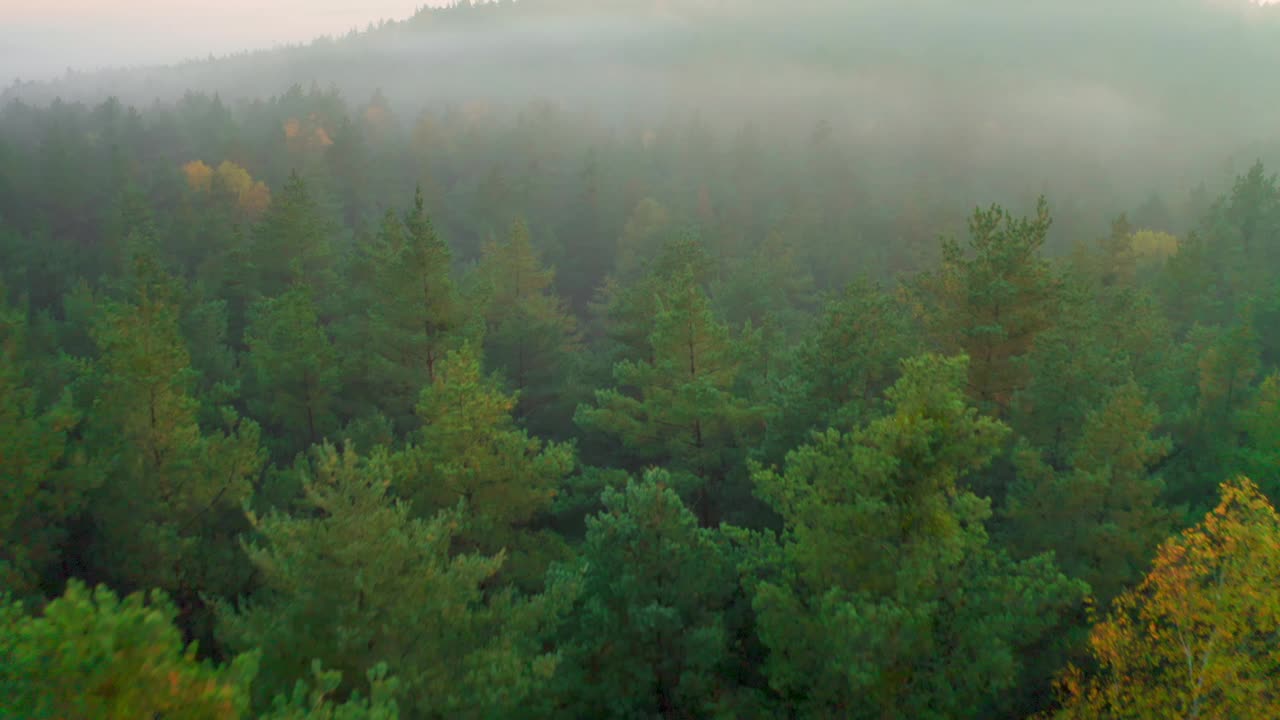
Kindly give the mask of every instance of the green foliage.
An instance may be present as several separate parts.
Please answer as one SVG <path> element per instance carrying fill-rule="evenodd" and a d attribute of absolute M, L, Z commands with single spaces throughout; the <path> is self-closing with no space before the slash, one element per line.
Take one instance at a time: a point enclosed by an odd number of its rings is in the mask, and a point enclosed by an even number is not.
<path fill-rule="evenodd" d="M 56 559 L 61 542 L 65 539 L 67 522 L 82 509 L 85 495 L 95 478 L 79 451 L 70 442 L 70 436 L 81 422 L 81 415 L 74 409 L 70 392 L 65 389 L 53 403 L 44 403 L 32 383 L 26 340 L 26 320 L 18 309 L 10 309 L 0 298 L 0 591 L 27 594 L 34 590 L 41 573 Z"/>
<path fill-rule="evenodd" d="M 380 407 L 402 431 L 413 427 L 413 411 L 418 391 L 435 377 L 437 363 L 460 344 L 468 318 L 450 275 L 450 249 L 439 237 L 425 209 L 422 193 L 419 187 L 411 211 L 401 220 L 389 212 L 371 247 L 367 251 L 371 286 L 367 311 L 366 351 L 372 353 L 366 369 L 376 380 Z"/>
<path fill-rule="evenodd" d="M 614 378 L 620 387 L 596 392 L 595 406 L 581 405 L 574 419 L 581 426 L 618 437 L 629 454 L 643 462 L 657 462 L 685 477 L 677 480 L 690 493 L 695 512 L 703 523 L 713 524 L 725 516 L 723 487 L 744 443 L 759 425 L 759 412 L 734 391 L 742 363 L 741 346 L 731 337 L 728 328 L 715 317 L 705 294 L 697 284 L 690 268 L 671 278 L 667 290 L 656 297 L 658 306 L 648 341 L 648 362 L 624 360 L 614 366 Z"/>
<path fill-rule="evenodd" d="M 811 429 L 849 429 L 882 412 L 883 394 L 899 375 L 901 358 L 913 356 L 920 345 L 906 307 L 882 289 L 864 281 L 856 281 L 828 301 L 815 329 L 797 348 L 789 373 L 781 384 L 780 401 L 769 426 L 771 444 L 782 449 L 769 455 L 778 457 L 805 441 Z"/>
<path fill-rule="evenodd" d="M 39 718 L 82 718 L 86 720 L 121 720 L 146 717 L 235 720 L 244 716 L 248 708 L 248 689 L 257 667 L 256 652 L 240 655 L 224 668 L 197 659 L 195 645 L 186 645 L 173 623 L 178 611 L 162 594 L 134 594 L 122 599 L 104 587 L 92 590 L 73 580 L 62 596 L 49 603 L 38 617 L 28 616 L 17 603 L 5 602 L 0 608 L 0 710 L 6 717 Z"/>
<path fill-rule="evenodd" d="M 1016 459 L 1020 478 L 1011 490 L 1006 509 L 1012 548 L 1027 557 L 1050 549 L 1065 572 L 1088 583 L 1098 601 L 1104 605 L 1140 577 L 1157 545 L 1173 530 L 1173 518 L 1161 501 L 1163 483 L 1150 469 L 1167 455 L 1171 445 L 1168 438 L 1152 436 L 1159 416 L 1158 409 L 1147 403 L 1142 390 L 1132 381 L 1116 390 L 1100 410 L 1088 414 L 1079 440 L 1071 456 L 1070 471 L 1057 471 L 1028 448 L 1023 448 Z"/>
<path fill-rule="evenodd" d="M 249 325 L 245 337 L 248 352 L 245 361 L 250 374 L 249 391 L 249 407 L 272 431 L 278 458 L 284 460 L 320 441 L 334 430 L 337 421 L 333 409 L 339 376 L 335 351 L 325 330 L 320 324 L 310 289 L 302 285 L 295 285 L 278 297 L 261 301 L 251 308 Z"/>
<path fill-rule="evenodd" d="M 760 469 L 754 475 L 760 493 L 785 521 L 775 568 L 755 583 L 754 598 L 761 640 L 771 651 L 764 667 L 770 684 L 793 713 L 821 717 L 976 717 L 990 711 L 1021 677 L 1019 652 L 1056 627 L 1065 611 L 1080 600 L 1084 587 L 1064 577 L 1045 556 L 1016 564 L 990 545 L 983 524 L 990 514 L 988 503 L 961 489 L 957 482 L 988 465 L 1009 431 L 1000 422 L 979 415 L 963 398 L 966 360 L 925 356 L 906 362 L 903 377 L 887 392 L 891 413 L 848 435 L 831 430 L 789 455 L 785 472 Z"/>
<path fill-rule="evenodd" d="M 255 228 L 249 253 L 256 277 L 255 288 L 264 297 L 280 296 L 296 283 L 305 286 L 318 298 L 326 298 L 336 285 L 335 271 L 334 228 L 327 222 L 306 181 L 295 171 L 274 198 L 265 215 Z"/>
<path fill-rule="evenodd" d="M 438 365 L 432 383 L 423 389 L 417 410 L 422 424 L 412 445 L 394 459 L 399 469 L 395 491 L 411 503 L 415 516 L 427 517 L 464 503 L 468 511 L 467 528 L 457 531 L 456 544 L 488 554 L 506 550 L 511 556 L 503 571 L 527 587 L 539 584 L 548 561 L 564 551 L 556 535 L 534 529 L 548 512 L 563 481 L 577 464 L 572 445 L 544 443 L 516 426 L 511 414 L 515 401 L 481 373 L 479 358 L 468 348 L 448 354 Z"/>
<path fill-rule="evenodd" d="M 587 534 L 580 554 L 586 568 L 581 597 L 560 637 L 565 664 L 556 681 L 565 717 L 705 717 L 714 713 L 718 705 L 727 701 L 728 639 L 721 616 L 737 581 L 714 531 L 698 527 L 697 520 L 676 495 L 666 471 L 654 470 L 623 488 L 603 491 L 604 512 L 587 519 Z"/>
<path fill-rule="evenodd" d="M 503 565 L 504 555 L 453 554 L 454 541 L 466 520 L 462 510 L 447 510 L 425 520 L 413 518 L 408 504 L 389 495 L 389 489 L 400 484 L 387 451 L 380 449 L 362 460 L 350 449 L 340 452 L 328 445 L 316 450 L 302 480 L 304 499 L 296 514 L 249 515 L 260 540 L 247 548 L 264 590 L 238 611 L 222 607 L 220 634 L 231 647 L 263 647 L 263 673 L 267 688 L 279 688 L 304 677 L 312 658 L 343 673 L 343 691 L 359 687 L 367 696 L 376 689 L 352 680 L 380 662 L 386 662 L 400 682 L 399 702 L 413 717 L 486 717 L 512 711 L 553 674 L 558 658 L 544 651 L 537 639 L 572 596 L 570 585 L 552 587 L 546 595 L 522 598 L 507 590 L 489 591 L 485 587 Z"/>
<path fill-rule="evenodd" d="M 198 402 L 191 393 L 194 372 L 180 330 L 171 281 L 155 270 L 146 256 L 139 256 L 132 299 L 106 303 L 92 331 L 101 356 L 94 368 L 95 393 L 85 441 L 107 477 L 92 499 L 91 510 L 97 535 L 93 546 L 98 572 L 128 588 L 159 588 L 174 594 L 183 606 L 196 602 L 197 593 L 233 593 L 244 581 L 236 547 L 225 540 L 239 529 L 235 510 L 248 494 L 263 462 L 257 426 L 227 410 L 221 415 L 226 428 L 205 433 L 197 422 Z"/>
<path fill-rule="evenodd" d="M 943 266 L 920 277 L 917 290 L 921 314 L 934 341 L 946 352 L 962 352 L 970 356 L 969 394 L 982 409 L 1006 416 L 1013 394 L 1026 385 L 1028 376 L 1018 360 L 1030 351 L 1037 335 L 1055 324 L 1060 280 L 1040 253 L 1051 224 L 1047 202 L 1041 198 L 1034 218 L 1015 218 L 1000 206 L 976 210 L 969 223 L 969 240 L 967 250 L 952 238 L 942 242 Z"/>
<path fill-rule="evenodd" d="M 332 695 L 340 688 L 342 677 L 337 671 L 324 671 L 317 660 L 312 665 L 312 684 L 299 680 L 292 694 L 288 696 L 282 694 L 275 697 L 270 711 L 260 716 L 260 720 L 399 720 L 398 707 L 394 698 L 398 685 L 395 679 L 387 676 L 386 665 L 380 665 L 369 671 L 366 677 L 372 693 L 371 697 L 366 700 L 357 692 L 344 702 L 339 704 L 332 699 Z"/>
<path fill-rule="evenodd" d="M 482 351 L 487 365 L 502 373 L 510 387 L 518 393 L 517 413 L 530 427 L 550 429 L 565 422 L 559 397 L 571 392 L 565 370 L 578 346 L 575 320 L 551 290 L 555 275 L 553 270 L 543 268 L 539 255 L 531 244 L 528 226 L 515 223 L 505 244 L 488 244 L 476 272 L 481 288 L 480 299 L 487 328 Z"/>

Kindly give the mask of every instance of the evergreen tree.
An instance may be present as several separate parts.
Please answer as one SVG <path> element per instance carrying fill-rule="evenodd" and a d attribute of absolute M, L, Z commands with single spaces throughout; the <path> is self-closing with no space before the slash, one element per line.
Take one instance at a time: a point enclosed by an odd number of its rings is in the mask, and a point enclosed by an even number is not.
<path fill-rule="evenodd" d="M 988 502 L 960 489 L 958 482 L 991 462 L 1008 431 L 1000 422 L 979 415 L 963 398 L 966 361 L 925 356 L 906 362 L 903 376 L 888 393 L 892 413 L 847 435 L 831 430 L 789 455 L 785 472 L 759 469 L 754 478 L 761 494 L 782 517 L 786 528 L 753 592 L 760 638 L 770 651 L 764 672 L 789 712 L 808 717 L 981 717 L 991 713 L 1023 676 L 1019 653 L 1060 624 L 1062 613 L 1079 601 L 1084 587 L 1064 577 L 1046 556 L 1015 563 L 990 546 L 983 524 L 990 514 Z"/>
<path fill-rule="evenodd" d="M 260 539 L 247 547 L 263 590 L 237 612 L 223 606 L 219 634 L 234 648 L 262 647 L 265 688 L 282 687 L 305 676 L 313 658 L 343 673 L 343 689 L 366 686 L 355 681 L 367 669 L 385 661 L 400 683 L 402 708 L 413 717 L 488 717 L 510 713 L 552 676 L 558 659 L 544 650 L 538 639 L 571 597 L 572 584 L 558 584 L 547 594 L 522 599 L 509 590 L 486 591 L 487 583 L 503 566 L 504 556 L 451 552 L 465 517 L 458 509 L 444 511 L 426 520 L 412 518 L 409 505 L 388 495 L 391 488 L 402 483 L 385 448 L 362 460 L 350 449 L 341 452 L 328 445 L 315 450 L 310 464 L 301 469 L 304 498 L 296 515 L 249 516 Z"/>
<path fill-rule="evenodd" d="M 255 274 L 255 288 L 263 296 L 272 297 L 280 295 L 297 283 L 306 285 L 317 299 L 326 299 L 336 287 L 334 232 L 301 176 L 295 171 L 275 198 L 254 231 L 250 255 Z"/>
<path fill-rule="evenodd" d="M 1150 471 L 1170 450 L 1169 438 L 1152 436 L 1160 416 L 1157 408 L 1149 404 L 1135 382 L 1120 387 L 1099 411 L 1089 413 L 1071 460 L 1071 471 L 1057 471 L 1044 463 L 1036 453 L 1024 448 L 1017 460 L 1020 478 L 1011 490 L 1006 514 L 1010 522 L 1011 545 L 1027 557 L 1051 549 L 1062 568 L 1071 576 L 1088 582 L 1099 602 L 1104 605 L 1139 578 L 1156 547 L 1173 529 L 1173 516 L 1160 502 L 1164 483 Z"/>
<path fill-rule="evenodd" d="M 577 348 L 575 320 L 566 310 L 562 301 L 551 292 L 555 272 L 544 267 L 531 243 L 527 226 L 520 222 L 513 224 L 507 243 L 487 245 L 476 273 L 482 286 L 484 313 L 487 329 L 484 340 L 484 356 L 488 365 L 501 372 L 518 396 L 517 414 L 533 427 L 550 429 L 558 397 L 570 391 L 565 382 L 565 369 Z"/>
<path fill-rule="evenodd" d="M 82 419 L 74 407 L 69 389 L 64 389 L 52 403 L 42 401 L 27 365 L 26 319 L 18 309 L 10 308 L 0 298 L 0 591 L 27 594 L 35 590 L 43 572 L 58 558 L 60 544 L 65 540 L 67 524 L 82 508 L 85 494 L 96 479 L 92 466 L 86 466 L 71 437 Z"/>
<path fill-rule="evenodd" d="M 201 604 L 201 594 L 233 594 L 248 580 L 232 536 L 239 530 L 238 511 L 262 465 L 258 427 L 227 409 L 223 413 L 224 429 L 204 432 L 197 422 L 198 402 L 190 392 L 194 373 L 181 335 L 173 281 L 157 269 L 146 254 L 136 256 L 132 298 L 106 303 L 92 331 L 101 356 L 94 369 L 96 390 L 88 422 L 87 443 L 106 472 L 105 481 L 92 497 L 90 508 L 96 532 L 93 547 L 96 573 L 126 588 L 160 588 L 172 594 L 186 615 Z"/>
<path fill-rule="evenodd" d="M 250 374 L 249 391 L 249 408 L 271 430 L 276 458 L 285 460 L 325 438 L 336 426 L 333 409 L 339 378 L 336 356 L 326 331 L 321 325 L 309 288 L 295 284 L 281 296 L 261 301 L 251 309 L 245 340 L 248 350 L 245 363 Z"/>
<path fill-rule="evenodd" d="M 917 294 L 923 319 L 937 346 L 948 352 L 962 352 L 970 356 L 969 394 L 981 409 L 1006 417 L 1014 394 L 1028 383 L 1026 368 L 1018 361 L 1029 352 L 1037 336 L 1055 323 L 1060 282 L 1040 252 L 1051 223 L 1047 203 L 1041 198 L 1034 218 L 1015 218 L 1000 206 L 976 210 L 970 221 L 968 251 L 953 239 L 944 240 L 942 268 L 923 274 L 918 283 Z"/>
<path fill-rule="evenodd" d="M 411 502 L 415 516 L 428 517 L 464 502 L 469 510 L 467 528 L 457 532 L 456 543 L 462 548 L 491 554 L 506 550 L 511 556 L 503 571 L 527 587 L 540 584 L 547 562 L 563 552 L 557 535 L 536 528 L 549 512 L 556 494 L 576 463 L 571 445 L 546 444 L 516 427 L 511 414 L 515 401 L 481 373 L 478 357 L 467 349 L 451 353 L 439 363 L 434 381 L 422 391 L 417 413 L 422 423 L 413 444 L 396 458 L 401 465 L 396 491 Z"/>
<path fill-rule="evenodd" d="M 556 679 L 565 717 L 700 717 L 714 715 L 718 704 L 727 702 L 728 640 L 722 616 L 736 579 L 714 531 L 701 528 L 671 487 L 668 473 L 653 469 L 639 482 L 629 482 L 625 488 L 604 490 L 604 511 L 588 519 L 582 558 L 586 568 L 581 596 L 560 639 L 566 663 Z"/>
<path fill-rule="evenodd" d="M 385 220 L 371 254 L 371 275 L 375 283 L 371 306 L 368 311 L 369 341 L 373 355 L 368 371 L 380 379 L 383 389 L 382 408 L 400 429 L 410 429 L 413 424 L 413 409 L 418 390 L 435 377 L 437 363 L 462 341 L 466 317 L 450 275 L 450 250 L 438 236 L 425 210 L 420 187 L 415 196 L 413 209 L 401 221 L 389 215 Z"/>
<path fill-rule="evenodd" d="M 731 338 L 727 327 L 714 316 L 708 299 L 688 268 L 671 279 L 669 288 L 656 299 L 659 306 L 649 338 L 649 362 L 623 361 L 613 367 L 617 388 L 597 392 L 595 406 L 581 405 L 574 419 L 580 426 L 617 437 L 632 457 L 642 462 L 659 463 L 677 475 L 675 481 L 692 499 L 693 509 L 703 523 L 714 524 L 725 517 L 725 484 L 748 438 L 758 426 L 759 413 L 734 391 L 742 364 L 741 347 Z"/>
<path fill-rule="evenodd" d="M 186 645 L 174 623 L 178 610 L 162 594 L 134 594 L 122 600 L 104 586 L 92 591 L 73 579 L 63 595 L 47 605 L 38 617 L 28 616 L 16 602 L 0 603 L 0 711 L 7 716 L 29 718 L 81 718 L 88 720 L 160 717 L 188 720 L 239 720 L 248 710 L 248 690 L 257 668 L 256 653 L 240 655 L 223 668 L 198 660 L 195 645 Z"/>

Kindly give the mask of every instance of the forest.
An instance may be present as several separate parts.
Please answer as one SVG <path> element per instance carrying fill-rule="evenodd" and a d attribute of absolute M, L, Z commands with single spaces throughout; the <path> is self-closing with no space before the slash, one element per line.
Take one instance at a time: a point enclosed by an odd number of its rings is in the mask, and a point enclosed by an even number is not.
<path fill-rule="evenodd" d="M 1258 73 L 1280 61 L 1280 9 L 1208 2 L 1136 0 L 1122 12 L 1087 3 L 901 3 L 508 0 L 450 6 L 309 45 L 153 68 L 126 68 L 13 84 L 0 99 L 0 718 L 350 720 L 411 718 L 1280 718 L 1280 597 L 1280 239 L 1280 102 Z M 1212 48 L 1194 69 L 1171 60 L 1191 40 Z M 1070 42 L 1070 29 L 1097 28 L 1091 42 Z"/>

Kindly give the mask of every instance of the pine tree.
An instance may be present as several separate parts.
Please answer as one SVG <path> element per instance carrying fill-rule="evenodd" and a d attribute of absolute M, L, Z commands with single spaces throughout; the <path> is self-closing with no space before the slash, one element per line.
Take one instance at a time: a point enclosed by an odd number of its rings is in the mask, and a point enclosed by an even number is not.
<path fill-rule="evenodd" d="M 96 572 L 126 588 L 158 588 L 171 593 L 186 613 L 201 604 L 200 595 L 234 593 L 246 579 L 232 535 L 239 529 L 238 510 L 262 464 L 258 427 L 227 410 L 223 412 L 224 429 L 204 432 L 197 422 L 198 402 L 190 392 L 194 373 L 180 330 L 174 283 L 144 254 L 136 257 L 131 299 L 106 303 L 92 331 L 101 356 L 94 368 L 96 391 L 88 421 L 86 443 L 108 474 L 89 505 L 97 532 L 93 549 Z"/>
<path fill-rule="evenodd" d="M 556 586 L 547 594 L 522 599 L 509 590 L 487 591 L 485 586 L 504 564 L 504 556 L 451 552 L 465 521 L 459 509 L 446 510 L 428 519 L 413 519 L 408 503 L 394 499 L 389 490 L 402 483 L 385 448 L 361 460 L 352 449 L 315 448 L 311 462 L 301 469 L 304 498 L 296 514 L 249 515 L 259 539 L 247 547 L 262 584 L 262 591 L 237 611 L 225 606 L 220 611 L 220 635 L 233 648 L 263 647 L 264 688 L 283 687 L 304 677 L 313 658 L 343 674 L 343 691 L 359 687 L 367 697 L 370 689 L 358 680 L 367 669 L 385 661 L 400 683 L 403 710 L 413 717 L 488 717 L 511 713 L 554 673 L 557 658 L 543 650 L 539 638 L 572 598 L 572 583 Z"/>
<path fill-rule="evenodd" d="M 640 481 L 603 492 L 604 511 L 587 519 L 587 533 L 581 555 L 586 567 L 581 597 L 560 637 L 566 662 L 556 681 L 566 716 L 691 717 L 711 715 L 725 698 L 728 654 L 728 639 L 722 616 L 737 581 L 713 530 L 702 529 L 671 487 L 668 473 L 653 469 Z"/>
<path fill-rule="evenodd" d="M 847 431 L 882 412 L 884 393 L 899 376 L 901 358 L 913 356 L 920 347 L 920 339 L 912 326 L 908 308 L 882 288 L 861 280 L 850 284 L 840 294 L 829 298 L 814 330 L 797 346 L 789 372 L 780 384 L 780 396 L 775 417 L 770 418 L 767 457 L 781 459 L 781 455 L 806 441 L 810 431 L 834 428 Z"/>
<path fill-rule="evenodd" d="M 1071 456 L 1070 471 L 1057 471 L 1043 462 L 1036 453 L 1025 448 L 1018 456 L 1019 480 L 1012 488 L 1005 513 L 1010 523 L 1011 545 L 1027 557 L 1050 549 L 1065 572 L 1089 583 L 1095 598 L 1104 605 L 1139 578 L 1156 548 L 1173 528 L 1173 515 L 1160 502 L 1164 483 L 1150 471 L 1171 450 L 1169 438 L 1153 436 L 1160 415 L 1135 382 L 1119 387 L 1099 410 L 1088 414 L 1079 440 Z"/>
<path fill-rule="evenodd" d="M 1018 361 L 1029 352 L 1037 336 L 1056 322 L 1059 281 L 1040 252 L 1051 222 L 1046 201 L 1040 199 L 1035 218 L 1015 218 L 1000 206 L 976 210 L 969 224 L 970 239 L 967 250 L 952 238 L 943 241 L 943 267 L 923 275 L 917 285 L 918 308 L 935 343 L 946 352 L 963 352 L 970 357 L 969 394 L 982 409 L 1006 417 L 1014 394 L 1028 383 L 1027 371 Z"/>
<path fill-rule="evenodd" d="M 464 502 L 468 509 L 468 528 L 457 533 L 459 546 L 491 555 L 505 549 L 511 557 L 503 571 L 526 587 L 540 584 L 547 562 L 562 552 L 558 536 L 534 528 L 549 513 L 554 498 L 576 463 L 571 445 L 545 444 L 517 427 L 511 414 L 515 401 L 481 373 L 479 359 L 468 349 L 451 353 L 438 364 L 435 379 L 422 392 L 417 412 L 422 424 L 411 446 L 397 458 L 401 468 L 396 491 L 411 502 L 415 516 L 428 517 Z"/>
<path fill-rule="evenodd" d="M 597 391 L 595 405 L 581 405 L 574 419 L 581 427 L 618 437 L 631 457 L 642 462 L 661 464 L 680 476 L 675 481 L 688 493 L 700 521 L 715 525 L 723 516 L 724 486 L 747 437 L 758 427 L 759 412 L 734 391 L 742 363 L 740 346 L 730 337 L 728 328 L 715 317 L 706 296 L 688 267 L 670 279 L 669 286 L 656 298 L 658 308 L 648 340 L 648 362 L 624 360 L 613 367 L 617 388 Z"/>
<path fill-rule="evenodd" d="M 483 305 L 487 329 L 484 340 L 484 356 L 488 365 L 502 373 L 510 387 L 518 393 L 517 415 L 536 428 L 550 428 L 557 398 L 568 391 L 563 380 L 577 346 L 576 323 L 560 299 L 551 292 L 555 271 L 544 267 L 531 243 L 527 226 L 520 222 L 513 225 L 507 243 L 488 245 L 476 271 L 483 295 L 479 302 Z"/>
<path fill-rule="evenodd" d="M 30 718 L 83 718 L 87 720 L 158 717 L 188 720 L 238 720 L 248 711 L 248 689 L 257 667 L 256 653 L 240 655 L 224 668 L 197 659 L 197 647 L 185 644 L 174 622 L 179 610 L 161 594 L 134 594 L 122 600 L 104 586 L 91 590 L 73 579 L 62 596 L 48 604 L 39 617 L 28 616 L 17 603 L 0 603 L 0 707 L 8 716 Z"/>
<path fill-rule="evenodd" d="M 26 320 L 21 311 L 7 306 L 0 291 L 0 590 L 25 595 L 34 591 L 42 572 L 57 559 L 59 546 L 66 537 L 66 523 L 81 511 L 86 493 L 97 479 L 92 466 L 86 466 L 70 437 L 81 423 L 81 416 L 74 407 L 69 389 L 64 389 L 52 403 L 44 402 L 33 382 L 27 355 Z"/>
<path fill-rule="evenodd" d="M 299 283 L 309 288 L 315 298 L 324 299 L 336 288 L 334 232 L 302 177 L 295 172 L 275 198 L 255 229 L 250 253 L 256 276 L 255 288 L 264 296 L 271 297 L 282 294 L 292 286 Z"/>
<path fill-rule="evenodd" d="M 437 363 L 462 341 L 467 318 L 450 275 L 450 250 L 438 236 L 424 208 L 421 188 L 415 193 L 414 208 L 400 221 L 390 215 L 386 218 L 371 253 L 371 274 L 375 282 L 372 304 L 368 311 L 369 341 L 373 355 L 368 371 L 380 380 L 383 411 L 403 430 L 413 427 L 413 409 L 418 390 L 435 377 Z"/>
<path fill-rule="evenodd" d="M 271 435 L 276 441 L 275 456 L 283 461 L 325 438 L 337 426 L 333 412 L 334 400 L 339 391 L 337 359 L 326 330 L 321 326 L 309 288 L 295 284 L 281 296 L 261 301 L 252 308 L 245 339 L 248 349 L 246 365 L 250 375 L 249 390 L 249 408 L 272 431 Z"/>
<path fill-rule="evenodd" d="M 960 488 L 959 481 L 985 467 L 998 451 L 1008 431 L 1000 422 L 982 416 L 964 401 L 962 390 L 967 369 L 965 360 L 926 356 L 906 362 L 903 376 L 888 393 L 891 413 L 847 435 L 831 430 L 789 455 L 785 471 L 759 469 L 754 476 L 759 492 L 782 517 L 785 529 L 772 562 L 763 562 L 753 588 L 760 640 L 770 649 L 764 672 L 786 708 L 802 716 L 952 718 L 994 715 L 998 695 L 1015 687 L 1025 671 L 1017 659 L 1020 648 L 1031 646 L 1061 623 L 1062 614 L 1081 599 L 1084 587 L 1064 577 L 1046 556 L 1015 563 L 989 545 L 983 522 L 990 516 L 989 503 Z"/>

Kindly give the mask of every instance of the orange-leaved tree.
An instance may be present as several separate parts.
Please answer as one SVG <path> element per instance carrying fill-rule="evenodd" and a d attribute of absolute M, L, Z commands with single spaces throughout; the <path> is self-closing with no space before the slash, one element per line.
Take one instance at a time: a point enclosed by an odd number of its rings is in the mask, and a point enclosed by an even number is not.
<path fill-rule="evenodd" d="M 1275 692 L 1275 680 L 1280 664 L 1280 597 L 1273 592 L 1280 575 L 1280 517 L 1251 480 L 1240 478 L 1223 484 L 1220 504 L 1199 524 L 1164 542 L 1145 581 L 1116 599 L 1108 618 L 1092 630 L 1092 652 L 1100 668 L 1095 677 L 1087 677 L 1079 668 L 1070 668 L 1061 680 L 1065 706 L 1057 718 L 1217 718 L 1280 717 L 1280 693 Z"/>

